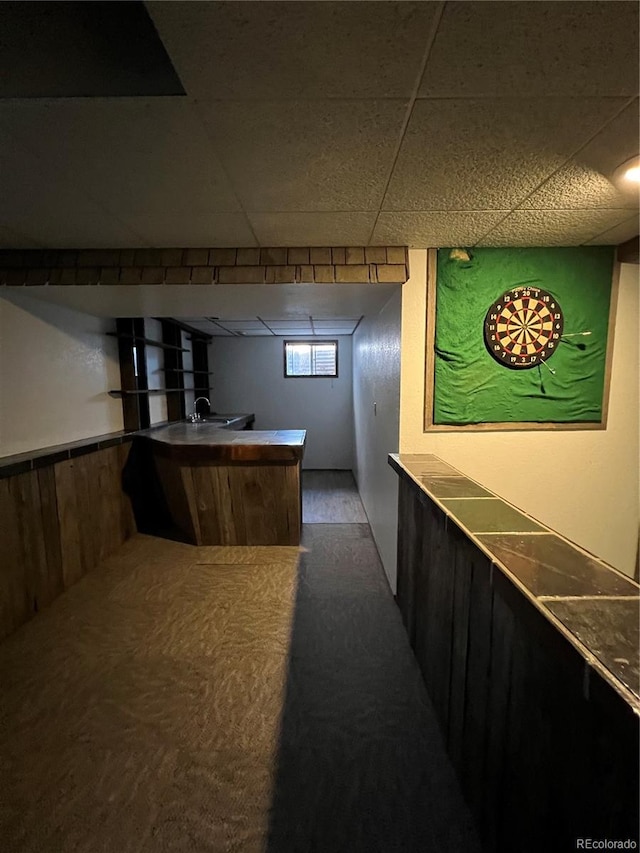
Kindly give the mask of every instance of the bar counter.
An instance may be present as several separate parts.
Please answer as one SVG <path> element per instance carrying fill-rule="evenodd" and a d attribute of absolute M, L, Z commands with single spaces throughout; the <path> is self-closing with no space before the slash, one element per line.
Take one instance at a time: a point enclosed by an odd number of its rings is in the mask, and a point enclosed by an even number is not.
<path fill-rule="evenodd" d="M 241 461 L 248 462 L 271 461 L 294 462 L 302 458 L 306 435 L 305 430 L 252 430 L 232 429 L 234 422 L 228 427 L 215 423 L 205 421 L 196 423 L 180 422 L 139 432 L 138 436 L 147 438 L 161 446 L 160 452 L 176 457 L 213 461 Z"/>
<path fill-rule="evenodd" d="M 301 533 L 301 489 L 300 470 L 306 436 L 305 430 L 235 430 L 206 421 L 193 423 L 176 423 L 138 433 L 134 441 L 150 444 L 153 461 L 172 520 L 189 542 L 198 545 L 298 545 Z"/>
<path fill-rule="evenodd" d="M 638 759 L 640 586 L 627 577 L 433 455 L 392 454 L 388 463 L 400 475 L 397 603 L 441 725 L 449 753 L 488 851 L 575 849 L 579 838 L 633 839 L 638 843 Z"/>

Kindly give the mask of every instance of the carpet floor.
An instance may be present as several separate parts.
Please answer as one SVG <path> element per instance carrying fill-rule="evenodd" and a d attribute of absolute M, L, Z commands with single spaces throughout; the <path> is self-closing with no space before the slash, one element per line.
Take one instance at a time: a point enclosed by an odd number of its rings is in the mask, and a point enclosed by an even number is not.
<path fill-rule="evenodd" d="M 0 646 L 0 849 L 5 853 L 188 853 L 441 853 L 480 850 L 437 728 L 436 721 L 366 523 L 323 523 L 305 525 L 301 547 L 197 547 L 140 534 Z"/>

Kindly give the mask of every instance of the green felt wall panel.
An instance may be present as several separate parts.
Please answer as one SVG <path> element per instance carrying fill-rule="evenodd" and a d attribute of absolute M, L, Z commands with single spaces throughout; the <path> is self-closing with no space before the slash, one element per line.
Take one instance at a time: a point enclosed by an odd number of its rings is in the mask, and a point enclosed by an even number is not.
<path fill-rule="evenodd" d="M 457 260 L 450 249 L 438 249 L 437 262 L 434 398 L 433 424 L 454 425 L 521 422 L 599 422 L 602 416 L 608 328 L 614 257 L 614 246 L 560 248 L 480 248 L 468 250 L 469 260 Z M 591 336 L 565 337 L 548 363 L 524 370 L 512 370 L 497 362 L 486 349 L 483 335 L 484 321 L 488 308 L 503 292 L 525 283 L 545 289 L 558 300 L 564 315 L 564 336 L 590 330 Z"/>

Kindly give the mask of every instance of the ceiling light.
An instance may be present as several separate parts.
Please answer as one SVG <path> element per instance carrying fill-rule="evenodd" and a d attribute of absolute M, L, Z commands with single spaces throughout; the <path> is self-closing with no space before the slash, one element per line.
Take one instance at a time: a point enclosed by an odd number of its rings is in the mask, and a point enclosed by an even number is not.
<path fill-rule="evenodd" d="M 626 184 L 633 183 L 640 183 L 640 156 L 635 156 L 630 158 L 617 167 L 614 173 L 614 179 L 625 182 Z"/>

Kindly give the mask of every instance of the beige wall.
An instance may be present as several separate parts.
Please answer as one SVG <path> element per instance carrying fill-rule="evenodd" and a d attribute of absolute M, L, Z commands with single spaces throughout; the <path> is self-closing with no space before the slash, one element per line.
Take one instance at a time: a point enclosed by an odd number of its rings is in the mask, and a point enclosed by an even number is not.
<path fill-rule="evenodd" d="M 0 298 L 0 456 L 28 451 L 123 429 L 121 401 L 107 395 L 107 390 L 119 387 L 120 382 L 116 340 L 105 336 L 104 332 L 113 327 L 113 322 L 35 300 L 14 289 Z"/>
<path fill-rule="evenodd" d="M 583 547 L 631 576 L 634 570 L 638 540 L 639 427 L 638 422 L 639 388 L 638 350 L 638 266 L 622 265 L 616 321 L 608 424 L 606 430 L 423 433 L 426 287 L 426 250 L 414 250 L 410 258 L 411 279 L 403 286 L 400 430 L 400 451 L 406 453 L 434 453 L 501 496 Z M 530 488 L 539 483 L 539 458 L 552 459 L 551 478 L 547 474 L 544 488 Z M 499 463 L 509 453 L 509 475 L 506 479 Z"/>

